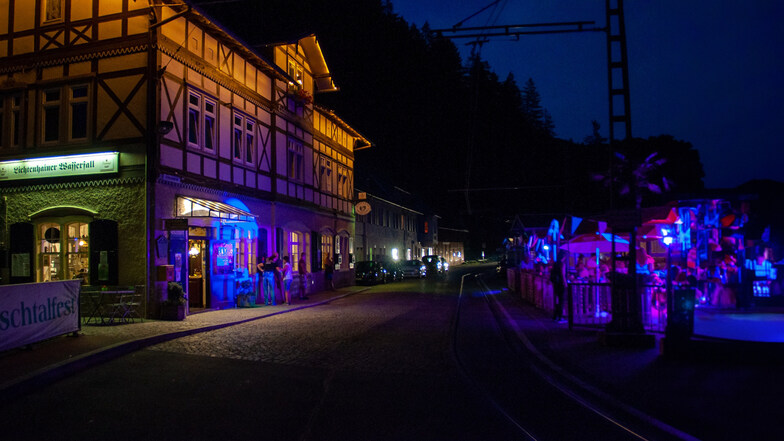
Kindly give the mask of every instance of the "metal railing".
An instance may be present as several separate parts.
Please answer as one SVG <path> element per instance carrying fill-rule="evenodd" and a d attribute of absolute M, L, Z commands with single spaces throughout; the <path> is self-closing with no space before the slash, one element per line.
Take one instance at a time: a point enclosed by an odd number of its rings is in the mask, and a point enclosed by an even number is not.
<path fill-rule="evenodd" d="M 612 319 L 612 286 L 608 283 L 578 282 L 567 282 L 567 288 L 563 316 L 568 317 L 569 326 L 596 327 L 605 327 Z M 549 313 L 553 313 L 554 303 L 552 283 L 547 276 L 531 271 L 508 269 L 507 276 L 509 289 L 519 294 L 523 300 Z M 666 289 L 664 285 L 642 285 L 638 287 L 640 297 L 641 315 L 644 329 L 651 332 L 665 332 L 667 312 Z"/>

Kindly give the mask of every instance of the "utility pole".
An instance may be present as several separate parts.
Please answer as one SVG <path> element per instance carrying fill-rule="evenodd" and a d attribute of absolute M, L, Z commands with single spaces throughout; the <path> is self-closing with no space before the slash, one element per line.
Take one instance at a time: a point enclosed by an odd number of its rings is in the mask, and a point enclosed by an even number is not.
<path fill-rule="evenodd" d="M 623 124 L 623 139 L 631 138 L 631 117 L 626 35 L 623 8 L 623 0 L 605 0 L 606 27 L 596 27 L 594 21 L 575 21 L 468 27 L 462 27 L 464 20 L 451 28 L 431 30 L 432 32 L 444 38 L 455 39 L 475 39 L 471 44 L 480 46 L 496 37 L 518 37 L 528 35 L 559 34 L 585 32 L 605 32 L 608 70 L 608 87 L 610 144 L 616 139 L 616 125 Z M 472 17 L 498 2 L 494 2 L 471 16 Z"/>

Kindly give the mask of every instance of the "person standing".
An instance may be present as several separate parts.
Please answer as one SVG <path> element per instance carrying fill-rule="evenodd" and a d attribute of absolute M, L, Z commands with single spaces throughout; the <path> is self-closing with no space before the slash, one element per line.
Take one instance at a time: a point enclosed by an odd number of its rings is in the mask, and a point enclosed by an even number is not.
<path fill-rule="evenodd" d="M 563 309 L 565 301 L 566 279 L 566 261 L 567 255 L 562 249 L 556 261 L 555 261 L 551 270 L 550 277 L 553 287 L 553 297 L 554 303 L 553 320 L 560 322 L 564 320 L 563 313 Z"/>
<path fill-rule="evenodd" d="M 263 287 L 264 301 L 265 305 L 275 305 L 275 269 L 273 256 L 269 256 L 263 266 Z"/>
<path fill-rule="evenodd" d="M 308 299 L 307 295 L 307 280 L 308 274 L 306 264 L 305 254 L 303 251 L 300 258 L 298 262 L 298 270 L 300 277 L 300 284 L 299 299 L 302 300 Z"/>
<path fill-rule="evenodd" d="M 292 269 L 289 260 L 289 256 L 284 256 L 283 259 L 282 275 L 283 287 L 283 299 L 286 305 L 291 305 L 290 293 L 290 289 L 293 278 L 292 277 Z"/>
<path fill-rule="evenodd" d="M 331 257 L 331 254 L 327 254 L 324 260 L 325 286 L 334 291 L 333 275 L 334 269 L 334 264 Z"/>
<path fill-rule="evenodd" d="M 275 288 L 273 291 L 273 297 L 278 298 L 283 298 L 283 285 L 282 262 L 280 258 L 279 259 L 279 255 L 276 251 L 272 256 L 273 269 L 275 284 Z"/>
<path fill-rule="evenodd" d="M 264 267 L 267 263 L 267 256 L 262 255 L 259 259 L 259 263 L 256 265 L 256 269 L 259 279 L 259 292 L 256 297 L 260 303 L 264 296 Z"/>

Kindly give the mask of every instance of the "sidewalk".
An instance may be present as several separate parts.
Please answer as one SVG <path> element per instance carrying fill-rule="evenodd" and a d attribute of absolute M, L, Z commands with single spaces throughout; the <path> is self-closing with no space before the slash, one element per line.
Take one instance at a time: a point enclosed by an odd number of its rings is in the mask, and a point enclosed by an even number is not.
<path fill-rule="evenodd" d="M 146 347 L 180 337 L 217 329 L 330 302 L 369 289 L 365 287 L 351 286 L 329 291 L 310 293 L 307 300 L 294 300 L 291 305 L 266 306 L 208 311 L 190 315 L 183 321 L 138 320 L 134 323 L 117 325 L 83 325 L 77 336 L 65 335 L 34 344 L 31 349 L 19 348 L 0 353 L 0 399 L 7 400 L 96 364 L 121 356 Z"/>
<path fill-rule="evenodd" d="M 677 357 L 665 357 L 660 354 L 661 335 L 657 335 L 657 346 L 651 350 L 602 346 L 597 329 L 579 328 L 569 331 L 567 325 L 554 322 L 548 314 L 508 294 L 496 299 L 507 320 L 513 321 L 519 338 L 541 365 L 550 367 L 553 374 L 569 387 L 591 400 L 650 417 L 698 439 L 709 440 L 779 440 L 784 426 L 781 420 L 781 400 L 784 395 L 784 344 L 741 342 L 725 340 L 693 338 L 689 347 Z"/>

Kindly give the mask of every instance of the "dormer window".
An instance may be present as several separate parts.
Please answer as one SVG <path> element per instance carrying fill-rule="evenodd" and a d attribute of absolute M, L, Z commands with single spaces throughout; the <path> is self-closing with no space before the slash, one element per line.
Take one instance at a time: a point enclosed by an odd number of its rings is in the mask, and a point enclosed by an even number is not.
<path fill-rule="evenodd" d="M 295 61 L 291 60 L 288 65 L 288 74 L 299 86 L 303 86 L 303 71 L 301 67 L 297 65 Z"/>

